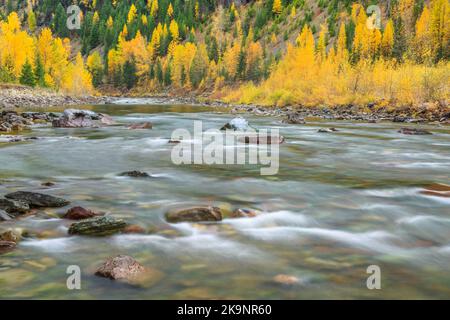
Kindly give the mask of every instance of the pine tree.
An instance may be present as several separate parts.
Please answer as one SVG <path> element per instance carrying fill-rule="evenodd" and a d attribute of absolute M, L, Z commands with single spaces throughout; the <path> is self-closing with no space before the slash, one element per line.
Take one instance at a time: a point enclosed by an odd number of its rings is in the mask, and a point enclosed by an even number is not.
<path fill-rule="evenodd" d="M 42 60 L 39 54 L 37 54 L 37 56 L 35 60 L 35 64 L 34 73 L 35 83 L 39 86 L 44 87 L 45 85 L 45 72 L 44 67 L 42 63 Z"/>
<path fill-rule="evenodd" d="M 31 32 L 34 32 L 36 29 L 36 23 L 37 25 L 35 13 L 32 11 L 31 10 L 28 14 L 28 16 L 27 20 L 28 26 Z"/>
<path fill-rule="evenodd" d="M 34 87 L 36 83 L 31 64 L 30 64 L 28 60 L 27 59 L 24 65 L 23 65 L 21 74 L 19 80 L 21 84 L 29 86 Z"/>
<path fill-rule="evenodd" d="M 123 82 L 127 89 L 132 89 L 130 88 L 134 87 L 137 82 L 136 69 L 136 65 L 134 61 L 127 60 L 124 65 L 123 68 Z"/>

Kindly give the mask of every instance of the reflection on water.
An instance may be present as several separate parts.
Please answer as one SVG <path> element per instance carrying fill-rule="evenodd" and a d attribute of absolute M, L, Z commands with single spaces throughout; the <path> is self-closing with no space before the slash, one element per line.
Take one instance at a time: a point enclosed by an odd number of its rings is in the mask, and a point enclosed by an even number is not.
<path fill-rule="evenodd" d="M 259 128 L 278 128 L 287 141 L 280 148 L 280 173 L 275 176 L 260 176 L 258 166 L 239 166 L 173 165 L 170 159 L 172 145 L 167 143 L 174 129 L 183 128 L 193 131 L 193 120 L 203 120 L 203 129 L 218 128 L 231 119 L 232 115 L 216 113 L 205 107 L 179 106 L 132 105 L 89 106 L 85 108 L 113 115 L 119 125 L 99 129 L 56 129 L 41 126 L 26 134 L 43 138 L 32 142 L 0 145 L 0 195 L 19 190 L 41 191 L 69 199 L 74 204 L 109 213 L 145 228 L 150 233 L 143 235 L 118 235 L 106 238 L 67 237 L 68 222 L 57 218 L 66 209 L 47 209 L 19 221 L 0 223 L 0 230 L 12 227 L 23 228 L 29 235 L 15 251 L 0 256 L 0 298 L 56 298 L 60 299 L 103 298 L 245 298 L 278 299 L 339 298 L 450 298 L 450 199 L 444 194 L 423 191 L 432 183 L 448 184 L 450 168 L 450 131 L 448 127 L 429 127 L 433 136 L 406 136 L 397 133 L 398 125 L 390 123 L 369 124 L 345 122 L 311 122 L 306 125 L 284 125 L 277 118 L 247 117 L 253 126 Z M 97 266 L 108 257 L 117 254 L 129 254 L 143 264 L 160 271 L 159 277 L 148 286 L 133 287 L 92 276 Z M 263 212 L 257 218 L 227 219 L 217 224 L 167 224 L 163 214 L 170 208 L 193 204 L 212 204 L 229 210 L 240 207 L 257 209 Z M 83 271 L 81 292 L 66 290 L 66 266 L 77 264 Z M 374 264 L 379 265 L 382 273 L 382 291 L 366 289 L 367 267 Z M 148 180 L 119 177 L 118 172 L 140 170 L 153 174 Z M 128 130 L 123 124 L 151 120 L 154 130 Z M 281 273 L 301 279 L 297 285 L 283 285 L 272 280 Z M 337 127 L 340 131 L 332 134 L 316 133 L 320 127 Z M 41 187 L 44 181 L 56 182 L 54 187 Z M 61 108 L 48 110 L 58 112 Z"/>

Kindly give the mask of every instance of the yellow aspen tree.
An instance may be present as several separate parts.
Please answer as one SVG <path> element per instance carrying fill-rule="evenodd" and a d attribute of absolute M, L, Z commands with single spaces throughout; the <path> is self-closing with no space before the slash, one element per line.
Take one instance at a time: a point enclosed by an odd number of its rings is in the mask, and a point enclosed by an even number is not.
<path fill-rule="evenodd" d="M 36 29 L 36 18 L 35 14 L 31 9 L 28 13 L 27 21 L 29 30 L 32 32 L 34 32 Z"/>
<path fill-rule="evenodd" d="M 150 13 L 152 17 L 156 17 L 157 13 L 158 13 L 159 7 L 158 0 L 152 0 L 148 0 L 150 4 L 150 1 L 151 1 L 150 9 Z"/>
<path fill-rule="evenodd" d="M 197 0 L 195 3 L 194 14 L 195 12 L 195 17 L 198 18 L 200 17 L 200 14 L 199 3 Z"/>
<path fill-rule="evenodd" d="M 95 11 L 93 17 L 93 22 L 94 24 L 98 22 L 99 20 L 99 15 L 97 11 Z"/>
<path fill-rule="evenodd" d="M 172 3 L 169 3 L 169 5 L 167 11 L 167 15 L 171 18 L 173 18 L 174 11 L 173 8 Z"/>
<path fill-rule="evenodd" d="M 349 53 L 347 47 L 347 38 L 346 34 L 345 25 L 344 23 L 341 23 L 337 40 L 336 49 L 336 59 L 337 63 L 341 65 L 342 64 L 347 62 L 349 58 Z"/>
<path fill-rule="evenodd" d="M 148 20 L 146 15 L 141 15 L 141 20 L 142 24 L 146 26 L 148 24 Z"/>
<path fill-rule="evenodd" d="M 282 10 L 283 9 L 281 0 L 274 0 L 273 4 L 272 11 L 275 15 L 277 15 L 281 14 Z"/>
<path fill-rule="evenodd" d="M 109 18 L 107 20 L 106 24 L 108 29 L 112 29 L 113 25 L 113 21 L 114 22 L 112 17 L 110 15 Z"/>
<path fill-rule="evenodd" d="M 226 72 L 229 78 L 233 78 L 236 76 L 239 60 L 239 54 L 241 49 L 239 44 L 237 40 L 233 45 L 232 45 L 226 50 L 225 51 L 223 57 L 223 64 Z"/>
<path fill-rule="evenodd" d="M 173 40 L 176 42 L 179 40 L 179 29 L 178 24 L 175 20 L 171 20 L 169 27 L 169 31 L 171 35 Z"/>
<path fill-rule="evenodd" d="M 324 61 L 326 57 L 326 48 L 327 42 L 326 44 L 327 38 L 326 39 L 327 35 L 328 32 L 327 27 L 324 23 L 323 25 L 322 23 L 317 44 L 316 53 L 316 59 L 318 63 L 320 63 Z"/>
<path fill-rule="evenodd" d="M 291 11 L 290 15 L 293 20 L 295 18 L 297 13 L 296 12 L 296 7 L 294 6 L 293 5 Z"/>
<path fill-rule="evenodd" d="M 437 60 L 449 54 L 450 28 L 450 5 L 448 0 L 433 0 L 431 3 L 431 8 L 430 25 L 431 30 L 433 46 L 433 55 L 435 58 Z"/>
<path fill-rule="evenodd" d="M 131 4 L 127 17 L 127 23 L 129 24 L 133 22 L 136 16 L 137 12 L 137 10 L 134 4 Z"/>
<path fill-rule="evenodd" d="M 394 29 L 393 22 L 390 18 L 387 23 L 383 32 L 381 48 L 383 57 L 386 58 L 392 57 L 391 56 L 394 44 Z"/>

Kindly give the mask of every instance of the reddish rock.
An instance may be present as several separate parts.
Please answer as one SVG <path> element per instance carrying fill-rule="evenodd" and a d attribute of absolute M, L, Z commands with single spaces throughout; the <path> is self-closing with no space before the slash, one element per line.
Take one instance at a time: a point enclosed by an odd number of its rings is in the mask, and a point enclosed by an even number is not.
<path fill-rule="evenodd" d="M 102 214 L 100 214 L 84 208 L 82 207 L 77 206 L 70 209 L 67 212 L 63 217 L 63 218 L 73 220 L 81 220 L 91 218 Z"/>

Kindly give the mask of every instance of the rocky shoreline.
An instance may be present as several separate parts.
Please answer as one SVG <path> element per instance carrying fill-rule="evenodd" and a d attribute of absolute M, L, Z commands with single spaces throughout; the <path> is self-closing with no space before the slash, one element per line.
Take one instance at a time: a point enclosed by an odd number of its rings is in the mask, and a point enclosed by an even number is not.
<path fill-rule="evenodd" d="M 103 96 L 70 96 L 43 89 L 36 89 L 20 86 L 2 86 L 0 89 L 0 111 L 5 110 L 13 110 L 17 108 L 36 108 L 41 107 L 43 108 L 51 106 L 68 106 L 73 105 L 96 104 L 103 104 L 107 102 L 108 98 Z"/>

